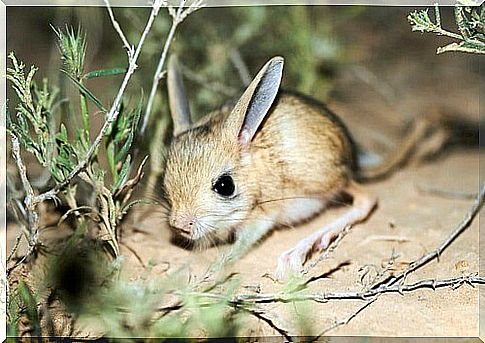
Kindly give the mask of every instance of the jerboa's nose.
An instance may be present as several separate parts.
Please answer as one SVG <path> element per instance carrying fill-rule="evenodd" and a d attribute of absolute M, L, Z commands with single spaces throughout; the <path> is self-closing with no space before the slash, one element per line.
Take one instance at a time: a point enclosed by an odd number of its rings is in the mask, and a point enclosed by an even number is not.
<path fill-rule="evenodd" d="M 195 220 L 195 216 L 191 215 L 175 215 L 170 218 L 170 224 L 173 228 L 186 234 L 191 234 L 194 226 Z"/>

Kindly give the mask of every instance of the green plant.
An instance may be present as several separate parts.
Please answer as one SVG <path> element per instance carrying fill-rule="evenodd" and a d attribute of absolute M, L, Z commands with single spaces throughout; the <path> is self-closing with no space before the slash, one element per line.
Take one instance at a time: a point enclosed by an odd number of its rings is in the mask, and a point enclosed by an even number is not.
<path fill-rule="evenodd" d="M 428 13 L 428 9 L 424 10 L 415 11 L 409 14 L 408 19 L 411 25 L 413 31 L 428 32 L 452 38 L 459 42 L 454 42 L 442 47 L 437 47 L 437 54 L 448 52 L 460 52 L 481 54 L 485 54 L 485 9 L 484 5 L 472 7 L 469 2 L 463 4 L 467 6 L 457 5 L 454 8 L 454 15 L 458 31 L 457 33 L 442 29 L 440 10 L 438 5 L 435 5 L 435 12 L 434 10 L 435 21 L 433 22 Z"/>
<path fill-rule="evenodd" d="M 38 296 L 31 291 L 24 281 L 20 281 L 10 293 L 9 298 L 7 312 L 7 331 L 8 336 L 19 336 L 18 331 L 18 322 L 22 320 L 29 323 L 29 330 L 33 336 L 41 336 L 41 327 L 40 318 L 37 307 Z"/>
<path fill-rule="evenodd" d="M 19 210 L 23 232 L 18 237 L 7 261 L 7 275 L 25 262 L 34 260 L 43 244 L 39 239 L 40 219 L 46 208 L 39 205 L 51 199 L 57 207 L 62 204 L 59 226 L 69 217 L 73 217 L 74 235 L 106 242 L 113 257 L 119 256 L 119 224 L 129 209 L 143 200 L 131 200 L 132 194 L 142 176 L 147 157 L 141 157 L 137 168 L 131 152 L 144 101 L 142 95 L 135 108 L 131 109 L 123 103 L 123 95 L 130 79 L 137 67 L 137 62 L 146 38 L 164 1 L 156 0 L 137 46 L 128 51 L 128 66 L 124 68 L 113 68 L 85 73 L 86 36 L 80 29 L 76 31 L 68 27 L 64 30 L 54 29 L 58 39 L 59 50 L 63 64 L 62 71 L 77 89 L 80 116 L 70 105 L 68 113 L 58 114 L 62 102 L 76 103 L 76 99 L 58 99 L 58 89 L 50 85 L 46 77 L 39 86 L 35 79 L 37 68 L 32 66 L 27 73 L 24 64 L 17 59 L 13 52 L 9 56 L 12 66 L 7 71 L 7 76 L 18 99 L 15 109 L 15 115 L 7 114 L 7 130 L 11 137 L 12 149 L 23 191 L 10 195 Z M 106 108 L 87 86 L 88 80 L 124 73 L 121 85 L 111 106 Z M 31 153 L 40 166 L 49 172 L 48 190 L 38 190 L 32 185 L 22 150 Z M 92 106 L 105 115 L 105 121 L 95 138 L 90 135 Z M 75 130 L 68 130 L 65 121 L 79 116 L 83 121 Z M 22 237 L 26 240 L 28 248 L 18 257 L 18 251 Z M 105 153 L 100 148 L 103 139 L 106 147 Z M 108 173 L 101 167 L 105 162 L 108 166 Z M 45 252 L 52 252 L 53 247 L 46 247 Z M 170 45 L 171 38 L 166 45 Z"/>

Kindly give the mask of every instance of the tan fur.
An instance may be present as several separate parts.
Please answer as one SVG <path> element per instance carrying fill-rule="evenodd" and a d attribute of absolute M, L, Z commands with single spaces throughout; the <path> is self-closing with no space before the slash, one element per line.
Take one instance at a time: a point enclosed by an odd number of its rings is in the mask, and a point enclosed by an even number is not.
<path fill-rule="evenodd" d="M 296 198 L 331 198 L 347 185 L 352 175 L 351 171 L 352 151 L 350 141 L 342 127 L 336 124 L 321 107 L 310 104 L 303 98 L 293 95 L 282 93 L 279 97 L 251 143 L 248 151 L 242 151 L 236 137 L 230 134 L 225 128 L 230 111 L 214 112 L 203 118 L 188 131 L 175 138 L 170 148 L 165 174 L 164 183 L 166 195 L 170 202 L 174 214 L 192 211 L 195 216 L 203 216 L 212 211 L 217 211 L 224 215 L 224 205 L 227 201 L 218 197 L 211 189 L 213 180 L 225 171 L 231 171 L 239 194 L 231 210 L 237 211 L 240 219 L 221 226 L 221 231 L 239 226 L 253 210 L 258 209 L 269 212 L 277 208 L 283 208 L 286 202 L 290 202 Z"/>

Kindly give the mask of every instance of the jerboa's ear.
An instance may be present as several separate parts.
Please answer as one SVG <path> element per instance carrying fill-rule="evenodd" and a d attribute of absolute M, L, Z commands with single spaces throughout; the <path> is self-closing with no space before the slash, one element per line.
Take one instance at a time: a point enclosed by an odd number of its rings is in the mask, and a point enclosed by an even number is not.
<path fill-rule="evenodd" d="M 248 145 L 254 136 L 261 123 L 269 111 L 278 92 L 281 81 L 284 61 L 282 57 L 277 56 L 268 61 L 253 80 L 243 94 L 232 111 L 227 120 L 227 129 L 237 136 L 240 144 L 244 147 Z"/>
<path fill-rule="evenodd" d="M 185 91 L 185 88 L 183 82 L 182 75 L 180 74 L 177 57 L 176 55 L 171 55 L 169 59 L 168 65 L 167 80 L 169 103 L 170 110 L 173 122 L 173 135 L 176 136 L 185 131 L 191 126 L 191 119 L 189 106 Z"/>

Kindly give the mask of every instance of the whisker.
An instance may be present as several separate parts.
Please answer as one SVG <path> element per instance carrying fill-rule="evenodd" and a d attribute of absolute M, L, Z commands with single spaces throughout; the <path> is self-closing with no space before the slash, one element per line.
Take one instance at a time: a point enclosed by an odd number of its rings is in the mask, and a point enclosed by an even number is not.
<path fill-rule="evenodd" d="M 203 235 L 199 241 L 199 248 L 204 249 L 206 249 L 210 247 L 214 247 L 217 249 L 217 253 L 219 254 L 219 250 L 218 245 L 216 241 L 213 237 L 212 234 L 216 232 L 214 231 L 208 230 L 207 234 Z M 201 223 L 201 227 L 205 228 L 210 227 L 208 224 Z"/>
<path fill-rule="evenodd" d="M 209 246 L 217 248 L 216 249 L 219 254 L 219 250 L 218 246 L 221 242 L 225 241 L 224 240 L 217 236 L 218 231 L 220 231 L 219 228 L 215 227 L 208 223 L 202 223 L 202 225 L 200 226 L 211 229 L 213 230 L 207 230 L 208 234 L 204 237 L 212 244 Z"/>
<path fill-rule="evenodd" d="M 351 207 L 351 205 L 346 202 L 342 200 L 338 200 L 338 199 L 334 197 L 334 198 L 325 199 L 319 196 L 288 196 L 290 197 L 285 197 L 269 199 L 256 202 L 256 206 L 268 203 L 274 202 L 291 200 L 304 199 L 314 199 L 323 200 L 328 203 L 332 203 L 344 206 Z"/>
<path fill-rule="evenodd" d="M 222 214 L 217 212 L 208 212 L 207 214 L 199 216 L 200 220 L 201 219 L 209 217 L 216 217 L 214 218 L 226 217 L 232 214 L 238 212 L 236 211 L 230 211 L 232 212 Z"/>

